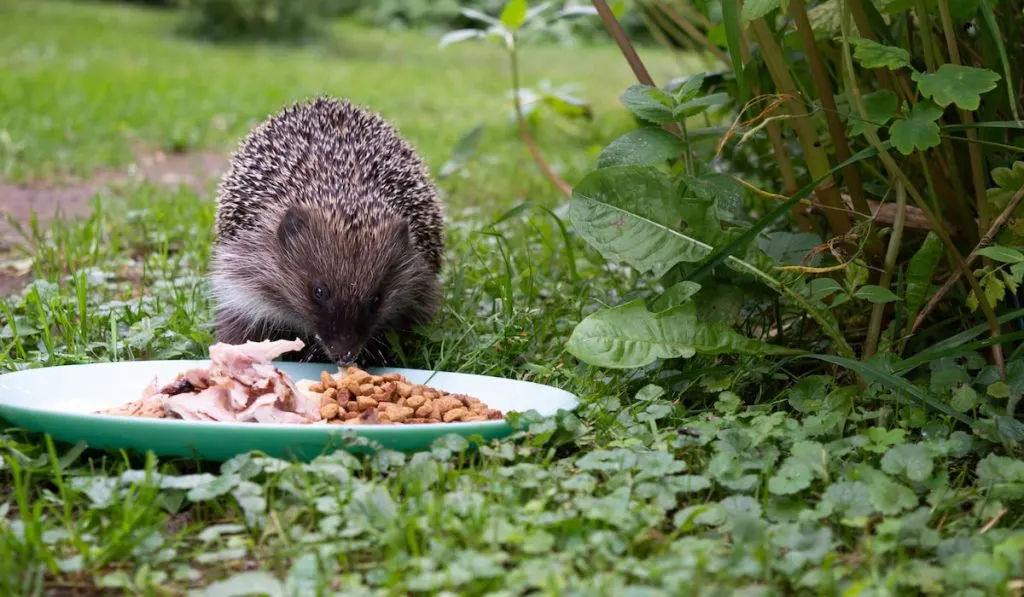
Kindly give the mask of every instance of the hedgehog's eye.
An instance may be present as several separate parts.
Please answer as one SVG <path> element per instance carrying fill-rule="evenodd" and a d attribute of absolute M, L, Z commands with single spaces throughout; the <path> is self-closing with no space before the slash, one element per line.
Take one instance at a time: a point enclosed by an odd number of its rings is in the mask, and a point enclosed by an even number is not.
<path fill-rule="evenodd" d="M 313 299 L 318 302 L 323 302 L 327 298 L 328 292 L 326 286 L 321 282 L 318 281 L 314 283 L 314 287 L 312 293 Z"/>
<path fill-rule="evenodd" d="M 378 292 L 372 296 L 370 300 L 370 307 L 374 309 L 378 308 L 380 304 L 382 299 L 381 292 Z"/>

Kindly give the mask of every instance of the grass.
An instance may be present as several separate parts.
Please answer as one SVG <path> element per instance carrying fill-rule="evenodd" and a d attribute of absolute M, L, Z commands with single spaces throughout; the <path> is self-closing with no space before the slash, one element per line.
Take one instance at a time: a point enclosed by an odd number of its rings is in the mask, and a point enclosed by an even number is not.
<path fill-rule="evenodd" d="M 924 439 L 886 423 L 884 411 L 853 407 L 851 390 L 824 376 L 798 377 L 790 363 L 742 359 L 664 371 L 606 372 L 578 366 L 562 349 L 575 323 L 599 306 L 627 299 L 637 280 L 562 233 L 555 217 L 523 201 L 565 212 L 508 125 L 501 54 L 481 47 L 453 47 L 440 55 L 432 38 L 338 24 L 331 47 L 310 49 L 218 48 L 176 40 L 163 13 L 120 7 L 3 0 L 0 130 L 4 131 L 3 173 L 12 181 L 122 167 L 139 147 L 225 150 L 257 119 L 291 101 L 322 90 L 364 101 L 397 123 L 436 171 L 461 135 L 481 121 L 489 125 L 480 154 L 467 170 L 440 182 L 451 207 L 445 310 L 422 348 L 403 364 L 534 380 L 575 391 L 583 402 L 578 412 L 534 422 L 514 440 L 466 452 L 464 442 L 450 437 L 421 455 L 382 452 L 364 460 L 340 452 L 302 465 L 249 454 L 220 465 L 55 446 L 42 437 L 12 429 L 0 432 L 0 595 L 25 595 L 111 592 L 146 594 L 407 594 L 523 595 L 1012 594 L 1011 581 L 1022 577 L 1024 471 L 1019 460 L 975 453 L 976 438 L 935 428 Z M 211 339 L 204 273 L 210 245 L 213 209 L 207 195 L 138 183 L 99 197 L 92 217 L 35 230 L 32 253 L 38 277 L 24 293 L 4 301 L 3 368 L 111 360 L 202 357 Z M 598 118 L 572 137 L 543 121 L 537 140 L 570 183 L 594 163 L 594 150 L 632 125 L 615 98 L 632 80 L 613 47 L 573 49 L 540 47 L 527 50 L 523 67 L 529 78 L 580 83 Z M 660 82 L 670 73 L 666 56 L 646 57 Z M 782 382 L 794 387 L 784 395 L 770 391 Z"/>

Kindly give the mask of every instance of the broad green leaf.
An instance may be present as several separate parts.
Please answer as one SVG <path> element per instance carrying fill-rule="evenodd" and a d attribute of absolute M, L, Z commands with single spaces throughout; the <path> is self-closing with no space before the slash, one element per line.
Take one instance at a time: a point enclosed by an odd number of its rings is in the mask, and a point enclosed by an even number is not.
<path fill-rule="evenodd" d="M 764 17 L 771 13 L 775 9 L 780 8 L 780 0 L 743 0 L 741 12 L 742 23 L 745 25 L 751 21 Z"/>
<path fill-rule="evenodd" d="M 482 30 L 476 29 L 462 29 L 449 32 L 442 37 L 439 43 L 439 48 L 444 48 L 450 45 L 462 42 L 471 39 L 476 39 L 485 37 L 487 35 Z"/>
<path fill-rule="evenodd" d="M 972 111 L 979 108 L 981 95 L 996 88 L 998 81 L 1002 78 L 999 74 L 987 69 L 946 63 L 941 65 L 935 73 L 912 73 L 911 78 L 918 83 L 918 89 L 925 97 L 929 97 L 940 106 L 944 107 L 954 102 L 959 108 Z"/>
<path fill-rule="evenodd" d="M 929 231 L 924 241 L 917 251 L 910 260 L 907 270 L 906 300 L 908 313 L 907 318 L 911 324 L 923 305 L 930 286 L 936 268 L 943 254 L 944 248 L 938 235 L 934 231 Z"/>
<path fill-rule="evenodd" d="M 895 93 L 885 88 L 866 95 L 861 98 L 868 120 L 880 128 L 885 126 L 897 115 L 898 105 L 898 99 Z M 865 124 L 858 113 L 851 110 L 848 117 L 849 135 L 863 135 L 865 130 Z"/>
<path fill-rule="evenodd" d="M 898 298 L 891 290 L 875 285 L 867 285 L 859 288 L 854 292 L 854 297 L 874 303 L 883 303 L 896 301 Z"/>
<path fill-rule="evenodd" d="M 270 597 L 282 597 L 287 594 L 283 583 L 270 573 L 262 571 L 239 572 L 222 580 L 215 581 L 204 588 L 191 591 L 189 595 L 193 597 L 240 597 L 250 595 L 264 595 Z"/>
<path fill-rule="evenodd" d="M 940 129 L 936 121 L 942 114 L 942 110 L 930 102 L 922 102 L 914 105 L 911 114 L 908 118 L 894 122 L 890 128 L 890 137 L 895 147 L 904 155 L 910 155 L 915 149 L 924 150 L 938 146 L 941 141 L 939 134 Z"/>
<path fill-rule="evenodd" d="M 833 483 L 825 490 L 818 507 L 826 514 L 840 513 L 849 518 L 856 518 L 870 516 L 874 511 L 869 488 L 866 484 L 860 481 L 842 481 Z"/>
<path fill-rule="evenodd" d="M 500 15 L 500 21 L 510 30 L 515 31 L 521 26 L 526 17 L 528 8 L 527 0 L 508 0 Z"/>
<path fill-rule="evenodd" d="M 979 250 L 978 254 L 1003 263 L 1019 263 L 1024 261 L 1024 255 L 1019 250 L 1007 247 L 997 246 L 990 246 Z"/>
<path fill-rule="evenodd" d="M 667 176 L 653 167 L 616 166 L 590 172 L 573 190 L 569 216 L 581 237 L 597 249 L 607 259 L 627 263 L 641 272 L 651 272 L 659 278 L 680 261 L 697 262 L 712 252 L 710 246 L 674 230 L 680 220 L 680 198 L 675 185 Z"/>
<path fill-rule="evenodd" d="M 978 392 L 968 385 L 964 385 L 956 392 L 951 401 L 951 407 L 960 412 L 967 412 L 975 408 L 979 402 Z"/>
<path fill-rule="evenodd" d="M 903 444 L 897 445 L 888 450 L 881 460 L 882 470 L 892 475 L 902 475 L 911 481 L 922 482 L 930 477 L 934 468 L 933 458 L 924 444 L 918 443 L 914 444 Z"/>
<path fill-rule="evenodd" d="M 991 491 L 990 496 L 995 499 L 1021 499 L 1024 495 L 1024 460 L 989 454 L 976 465 L 976 473 L 979 486 Z"/>
<path fill-rule="evenodd" d="M 659 359 L 678 358 L 690 358 L 698 353 L 711 355 L 724 354 L 797 354 L 801 351 L 771 345 L 740 335 L 727 326 L 716 322 L 707 322 L 697 314 L 695 304 L 688 302 L 656 314 L 647 310 L 642 299 L 636 299 L 627 303 L 592 314 L 579 323 L 571 334 L 567 348 L 577 358 L 594 366 L 625 369 L 645 366 Z"/>
<path fill-rule="evenodd" d="M 790 265 L 799 265 L 804 264 L 804 258 L 816 247 L 822 243 L 819 236 L 813 233 L 803 232 L 791 232 L 783 230 L 774 232 L 758 238 L 758 245 L 768 256 L 783 264 Z M 814 259 L 805 264 L 815 266 L 821 258 L 816 255 Z"/>
<path fill-rule="evenodd" d="M 796 493 L 809 487 L 814 477 L 812 471 L 804 464 L 798 461 L 794 461 L 785 463 L 768 481 L 768 488 L 771 493 L 778 495 L 788 495 Z"/>
<path fill-rule="evenodd" d="M 598 158 L 598 168 L 631 165 L 643 166 L 664 164 L 666 161 L 678 158 L 684 150 L 684 144 L 678 137 L 660 127 L 646 127 L 628 132 L 611 142 L 602 152 Z"/>
<path fill-rule="evenodd" d="M 724 218 L 735 217 L 745 208 L 745 199 L 747 191 L 744 185 L 728 174 L 716 172 L 709 172 L 696 177 L 686 177 L 685 182 L 686 186 L 685 193 L 694 195 L 699 198 L 708 201 L 713 201 L 717 204 L 719 217 Z"/>
<path fill-rule="evenodd" d="M 884 476 L 876 471 L 876 475 L 869 480 L 869 487 L 872 503 L 877 511 L 889 516 L 895 516 L 906 510 L 910 510 L 917 506 L 919 501 L 917 495 L 909 488 Z"/>
<path fill-rule="evenodd" d="M 673 114 L 674 100 L 668 93 L 651 86 L 637 84 L 629 87 L 620 95 L 620 101 L 638 117 L 657 124 L 663 124 L 674 120 Z"/>
<path fill-rule="evenodd" d="M 908 66 L 910 62 L 910 55 L 904 48 L 887 46 L 866 38 L 850 36 L 849 41 L 853 49 L 853 58 L 859 62 L 863 67 L 872 69 L 877 68 L 887 68 L 894 70 Z"/>
<path fill-rule="evenodd" d="M 652 303 L 652 307 L 655 312 L 660 312 L 679 305 L 687 301 L 691 298 L 701 289 L 701 285 L 697 283 L 688 281 L 682 281 L 670 287 Z"/>

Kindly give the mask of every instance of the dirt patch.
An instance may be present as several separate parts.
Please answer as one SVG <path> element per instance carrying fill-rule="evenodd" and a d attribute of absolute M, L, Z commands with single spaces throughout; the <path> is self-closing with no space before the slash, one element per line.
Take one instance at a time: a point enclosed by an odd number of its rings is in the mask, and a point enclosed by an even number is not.
<path fill-rule="evenodd" d="M 92 200 L 98 192 L 117 184 L 138 180 L 173 186 L 186 185 L 200 192 L 207 192 L 210 184 L 223 174 L 229 163 L 227 155 L 209 152 L 181 153 L 169 154 L 158 151 L 141 153 L 132 165 L 122 171 L 99 171 L 87 180 L 65 182 L 61 184 L 50 182 L 33 182 L 20 184 L 0 183 L 0 204 L 4 217 L 0 222 L 0 260 L 10 260 L 10 248 L 25 241 L 9 222 L 9 218 L 18 222 L 28 232 L 33 212 L 41 227 L 56 218 L 72 218 L 89 216 Z M 6 296 L 23 287 L 31 278 L 31 274 L 16 264 L 6 263 L 0 266 L 0 294 Z"/>

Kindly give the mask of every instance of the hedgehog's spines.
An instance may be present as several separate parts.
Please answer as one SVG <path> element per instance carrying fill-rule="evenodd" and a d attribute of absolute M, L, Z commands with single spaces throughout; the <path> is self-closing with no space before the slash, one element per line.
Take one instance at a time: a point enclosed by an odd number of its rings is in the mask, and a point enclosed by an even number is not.
<path fill-rule="evenodd" d="M 429 171 L 410 144 L 400 137 L 398 130 L 378 114 L 345 101 L 319 95 L 310 101 L 293 103 L 256 126 L 233 154 L 230 168 L 218 186 L 217 237 L 228 242 L 244 230 L 263 229 L 292 203 L 314 205 L 326 210 L 337 210 L 360 226 L 363 217 L 372 217 L 375 211 L 397 210 L 409 223 L 414 244 L 436 271 L 443 263 L 443 209 L 432 183 Z"/>

